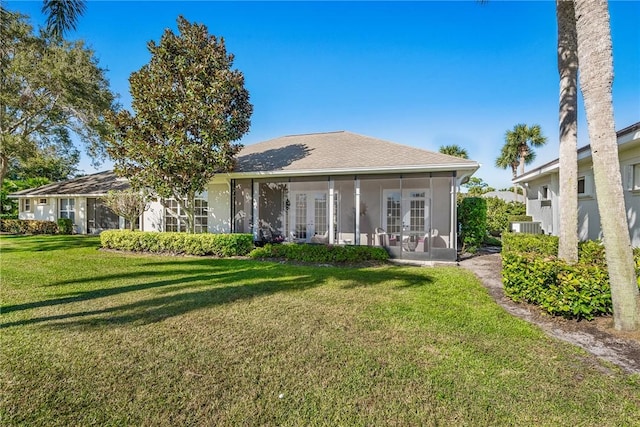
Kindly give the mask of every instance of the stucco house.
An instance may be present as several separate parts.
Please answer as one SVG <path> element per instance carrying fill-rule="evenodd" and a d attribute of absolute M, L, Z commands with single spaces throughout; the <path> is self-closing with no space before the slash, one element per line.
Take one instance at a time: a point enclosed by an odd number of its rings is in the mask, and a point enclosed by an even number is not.
<path fill-rule="evenodd" d="M 457 255 L 456 214 L 456 193 L 458 185 L 480 168 L 477 162 L 407 146 L 344 131 L 286 136 L 246 146 L 239 153 L 235 170 L 231 173 L 216 175 L 196 201 L 196 231 L 216 233 L 252 233 L 257 242 L 282 241 L 385 246 L 392 257 L 421 260 L 455 260 Z M 62 216 L 71 217 L 70 208 L 79 233 L 95 232 L 102 229 L 92 223 L 93 199 L 100 196 L 95 191 L 85 194 L 71 189 L 81 181 L 111 176 L 113 184 L 120 182 L 110 171 L 57 184 L 48 190 L 44 187 L 15 193 L 20 200 L 20 218 L 55 219 Z M 140 221 L 140 229 L 150 231 L 181 231 L 186 229 L 186 218 L 174 200 L 152 202 Z M 45 194 L 56 203 L 48 203 L 47 216 L 34 209 L 38 198 Z"/>
<path fill-rule="evenodd" d="M 559 201 L 561 196 L 559 192 L 559 159 L 550 162 L 517 177 L 513 182 L 525 189 L 527 214 L 533 217 L 533 221 L 539 221 L 545 234 L 559 235 Z M 640 121 L 617 132 L 617 138 L 626 210 L 632 246 L 640 246 Z M 578 149 L 578 231 L 580 240 L 594 240 L 603 238 L 602 234 L 593 176 L 591 146 L 586 146 Z"/>

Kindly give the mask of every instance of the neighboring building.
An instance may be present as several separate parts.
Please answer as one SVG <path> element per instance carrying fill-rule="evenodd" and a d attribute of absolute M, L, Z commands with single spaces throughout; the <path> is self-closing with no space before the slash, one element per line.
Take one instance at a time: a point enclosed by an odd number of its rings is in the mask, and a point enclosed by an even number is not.
<path fill-rule="evenodd" d="M 479 168 L 477 162 L 342 131 L 336 132 L 287 136 L 247 146 L 240 152 L 234 173 L 218 174 L 209 184 L 206 191 L 198 196 L 196 208 L 196 231 L 252 233 L 256 241 L 288 241 L 318 243 L 367 245 L 383 245 L 394 258 L 425 260 L 455 260 L 457 256 L 456 213 L 456 190 L 459 184 Z M 153 202 L 141 218 L 141 230 L 181 231 L 186 229 L 186 218 L 175 201 Z M 21 200 L 21 219 L 27 217 L 22 200 L 31 199 L 41 188 L 13 194 Z M 86 217 L 77 215 L 78 232 L 90 232 L 96 228 L 80 224 Z M 76 203 L 82 206 L 85 195 L 75 192 Z M 60 204 L 53 212 L 65 213 Z"/>
<path fill-rule="evenodd" d="M 523 187 L 527 196 L 526 209 L 528 215 L 532 216 L 534 221 L 541 222 L 543 232 L 547 234 L 558 235 L 559 223 L 559 163 L 557 159 L 524 174 L 514 179 L 514 183 Z M 633 246 L 640 246 L 640 122 L 616 132 L 617 138 L 622 179 L 630 235 Z M 591 149 L 589 145 L 578 150 L 578 231 L 580 240 L 594 240 L 602 238 L 599 213 L 597 203 L 593 175 Z"/>
<path fill-rule="evenodd" d="M 492 191 L 482 194 L 482 198 L 498 198 L 506 202 L 518 202 L 525 203 L 525 196 L 522 194 L 517 194 L 511 191 L 499 190 L 501 191 Z"/>
<path fill-rule="evenodd" d="M 111 190 L 122 190 L 130 188 L 128 181 L 122 178 L 118 178 L 113 172 L 107 171 L 46 185 L 33 189 L 24 190 L 8 195 L 19 200 L 19 219 L 55 221 L 60 218 L 68 218 L 74 221 L 76 232 L 82 234 L 95 234 L 107 229 L 120 228 L 124 226 L 124 220 L 120 218 L 104 205 L 101 199 Z"/>

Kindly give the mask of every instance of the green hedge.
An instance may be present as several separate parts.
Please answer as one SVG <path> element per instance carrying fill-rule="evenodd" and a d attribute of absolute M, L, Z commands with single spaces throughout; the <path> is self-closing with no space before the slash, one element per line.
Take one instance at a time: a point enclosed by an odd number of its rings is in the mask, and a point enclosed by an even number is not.
<path fill-rule="evenodd" d="M 164 253 L 194 255 L 211 255 L 220 257 L 241 256 L 247 255 L 253 247 L 253 236 L 249 234 L 192 234 L 172 232 L 148 232 L 124 230 L 110 230 L 100 233 L 101 244 L 103 248 L 138 252 Z"/>
<path fill-rule="evenodd" d="M 265 259 L 269 258 L 284 259 L 295 261 L 315 263 L 355 263 L 369 261 L 386 261 L 389 257 L 388 253 L 381 247 L 356 246 L 348 245 L 344 246 L 305 244 L 267 244 L 263 247 L 254 249 L 248 256 L 258 259 Z"/>
<path fill-rule="evenodd" d="M 487 197 L 485 198 L 487 205 L 487 231 L 493 236 L 499 236 L 504 232 L 509 231 L 511 218 L 517 215 L 524 214 L 526 210 L 524 203 L 516 201 L 507 202 L 497 197 Z"/>
<path fill-rule="evenodd" d="M 475 253 L 482 245 L 487 234 L 487 205 L 485 199 L 477 197 L 466 197 L 460 200 L 458 207 L 458 221 L 460 228 L 460 234 L 459 238 L 462 243 L 462 252 Z"/>
<path fill-rule="evenodd" d="M 556 257 L 558 240 L 555 236 L 506 233 L 503 237 L 502 261 L 503 265 L 502 275 L 505 292 L 513 301 L 523 301 L 538 305 L 550 314 L 579 319 L 592 319 L 596 316 L 612 313 L 611 294 L 603 244 L 591 241 L 581 243 L 579 247 L 579 260 L 577 264 L 570 265 Z M 636 274 L 640 274 L 640 251 L 636 249 L 634 255 L 636 266 Z"/>
<path fill-rule="evenodd" d="M 73 229 L 74 225 L 72 220 L 67 218 L 61 218 L 57 220 L 58 232 L 59 234 L 68 235 L 73 234 Z"/>
<path fill-rule="evenodd" d="M 521 214 L 523 215 L 512 215 L 508 217 L 508 221 L 511 222 L 529 222 L 533 221 L 533 220 L 532 216 Z"/>
<path fill-rule="evenodd" d="M 58 234 L 58 227 L 56 223 L 51 221 L 28 220 L 10 219 L 0 219 L 0 231 L 16 234 Z"/>

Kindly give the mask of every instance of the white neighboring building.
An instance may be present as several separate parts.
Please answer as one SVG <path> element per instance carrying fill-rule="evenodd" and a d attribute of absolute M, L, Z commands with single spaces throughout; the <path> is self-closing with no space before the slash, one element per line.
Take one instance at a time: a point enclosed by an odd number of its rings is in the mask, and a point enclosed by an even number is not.
<path fill-rule="evenodd" d="M 524 188 L 527 196 L 526 205 L 527 214 L 533 217 L 533 221 L 540 221 L 544 234 L 559 235 L 559 227 L 559 160 L 557 159 L 513 179 L 514 184 L 519 185 Z M 617 132 L 618 147 L 627 216 L 632 245 L 640 248 L 640 121 Z M 600 217 L 597 204 L 592 165 L 591 146 L 586 146 L 578 149 L 578 232 L 580 240 L 596 240 L 603 238 L 600 222 Z"/>

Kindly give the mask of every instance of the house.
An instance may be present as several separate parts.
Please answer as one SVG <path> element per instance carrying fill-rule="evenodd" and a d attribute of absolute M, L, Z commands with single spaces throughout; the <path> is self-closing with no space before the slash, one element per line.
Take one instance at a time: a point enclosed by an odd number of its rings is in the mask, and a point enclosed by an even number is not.
<path fill-rule="evenodd" d="M 74 223 L 76 232 L 82 234 L 95 234 L 107 229 L 124 228 L 124 220 L 120 218 L 104 205 L 101 200 L 110 190 L 124 190 L 131 187 L 126 179 L 117 177 L 113 172 L 109 171 L 89 175 L 65 181 L 45 185 L 37 188 L 24 190 L 10 194 L 10 197 L 19 199 L 19 218 L 32 220 L 55 221 L 60 218 L 70 218 Z"/>
<path fill-rule="evenodd" d="M 384 246 L 392 257 L 421 260 L 455 260 L 457 256 L 456 213 L 456 192 L 460 183 L 474 173 L 480 165 L 476 162 L 343 131 L 333 132 L 286 136 L 244 147 L 238 156 L 236 167 L 232 173 L 216 175 L 196 201 L 195 219 L 197 232 L 226 233 L 252 233 L 257 242 L 283 241 Z M 144 230 L 167 231 L 185 231 L 186 216 L 174 200 L 152 202 L 141 218 L 140 228 Z M 83 223 L 88 216 L 80 213 L 85 195 L 75 192 L 71 197 L 76 198 L 78 232 L 91 232 L 99 229 Z M 22 200 L 34 198 L 42 189 L 35 189 L 13 194 Z M 51 213 L 68 214 L 69 201 L 60 204 Z M 29 218 L 29 211 L 21 204 L 20 218 Z"/>
<path fill-rule="evenodd" d="M 526 210 L 528 215 L 532 216 L 534 221 L 540 221 L 544 234 L 559 235 L 559 203 L 561 195 L 559 193 L 559 160 L 557 159 L 517 177 L 513 182 L 526 190 Z M 617 137 L 619 157 L 627 216 L 632 246 L 640 246 L 640 121 L 617 132 Z M 598 209 L 593 174 L 591 149 L 589 145 L 578 150 L 578 231 L 580 240 L 594 240 L 603 238 L 600 223 L 600 217 Z"/>

